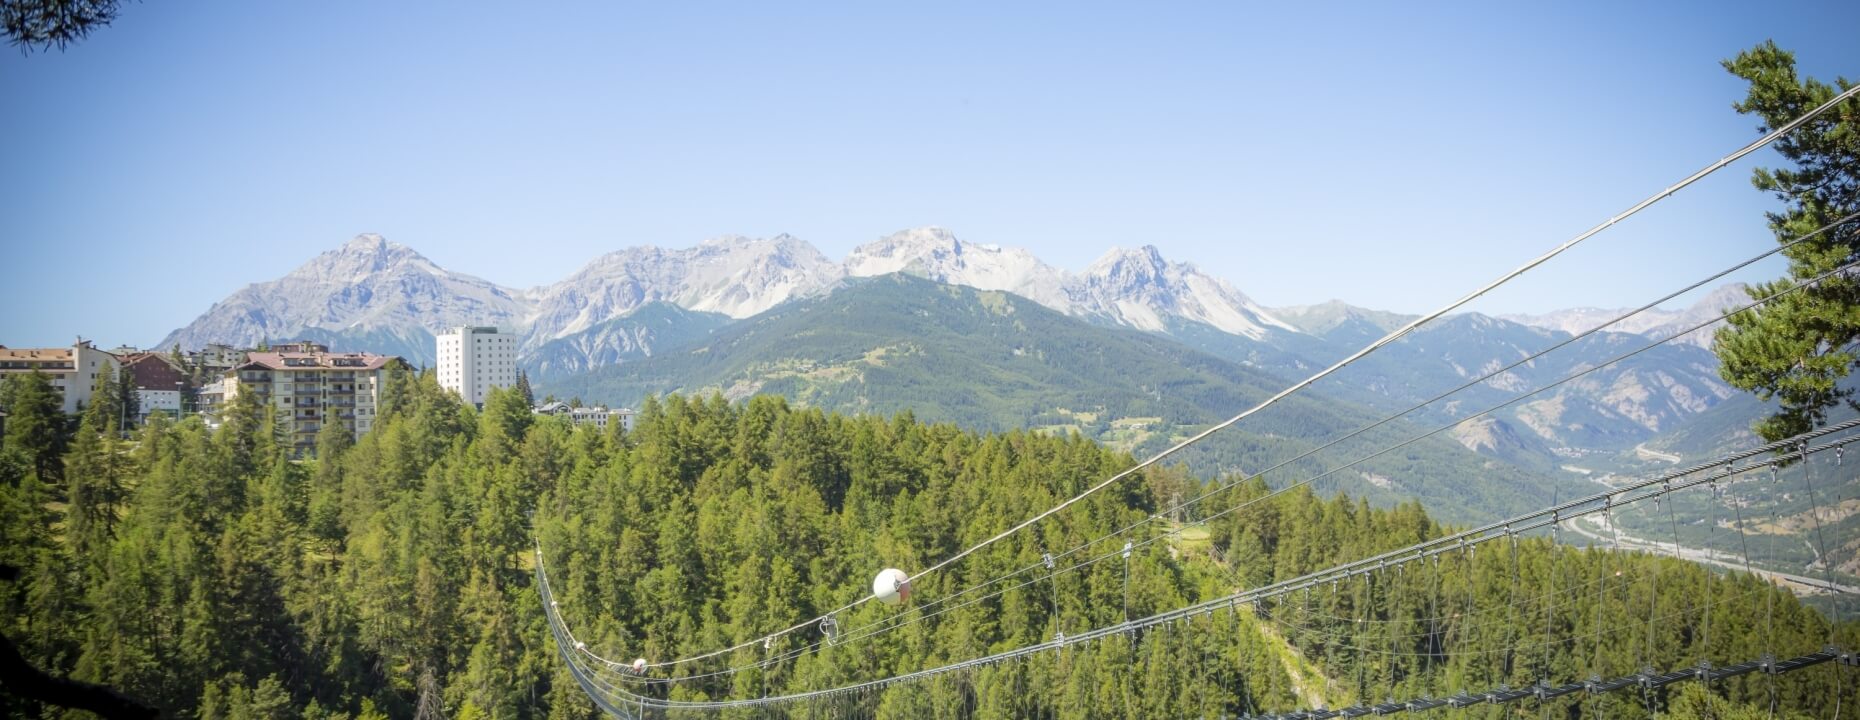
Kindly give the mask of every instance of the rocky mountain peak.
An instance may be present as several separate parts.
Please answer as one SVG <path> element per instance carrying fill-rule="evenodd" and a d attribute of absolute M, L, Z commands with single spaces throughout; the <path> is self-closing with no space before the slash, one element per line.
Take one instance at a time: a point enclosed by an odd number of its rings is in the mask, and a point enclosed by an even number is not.
<path fill-rule="evenodd" d="M 1173 322 L 1186 321 L 1209 325 L 1224 332 L 1257 340 L 1274 331 L 1299 332 L 1294 327 L 1276 318 L 1223 280 L 1209 276 L 1190 264 L 1167 261 L 1153 244 L 1134 248 L 1114 248 L 1086 269 L 1068 291 L 1083 313 L 1108 319 L 1116 323 L 1157 332 L 1168 332 Z"/>
<path fill-rule="evenodd" d="M 1024 249 L 965 242 L 948 230 L 940 227 L 925 227 L 900 231 L 854 249 L 842 265 L 846 276 L 863 277 L 901 272 L 944 283 L 1019 294 L 1056 309 L 1065 309 L 1064 285 L 1067 279 L 1065 273 L 1044 263 Z"/>
<path fill-rule="evenodd" d="M 1160 277 L 1170 266 L 1155 246 L 1147 244 L 1137 248 L 1113 247 L 1086 269 L 1085 275 L 1105 275 L 1124 274 L 1142 277 Z"/>
<path fill-rule="evenodd" d="M 793 239 L 787 235 L 779 235 L 772 238 L 758 238 L 734 234 L 726 234 L 706 239 L 698 243 L 697 248 L 707 252 L 733 252 L 753 249 L 759 246 L 766 247 L 777 246 Z"/>
<path fill-rule="evenodd" d="M 1684 312 L 1699 315 L 1693 322 L 1698 322 L 1752 302 L 1746 283 L 1736 282 L 1720 286 L 1687 308 Z"/>
<path fill-rule="evenodd" d="M 375 233 L 362 233 L 343 244 L 337 251 L 347 254 L 382 254 L 387 252 L 390 246 L 397 248 L 405 247 L 398 244 L 390 244 L 382 235 Z"/>
<path fill-rule="evenodd" d="M 357 236 L 333 250 L 324 252 L 295 269 L 287 277 L 349 284 L 364 282 L 369 276 L 388 271 L 409 263 L 417 263 L 424 272 L 445 273 L 408 246 L 390 242 L 378 234 L 366 233 Z"/>
<path fill-rule="evenodd" d="M 806 241 L 785 234 L 767 238 L 727 235 L 708 239 L 693 247 L 678 249 L 638 246 L 602 255 L 566 280 L 535 291 L 539 303 L 535 327 L 524 345 L 533 348 L 555 339 L 577 333 L 651 303 L 665 302 L 690 310 L 719 313 L 738 319 L 757 314 L 789 299 L 821 290 L 839 279 L 841 269 Z"/>
<path fill-rule="evenodd" d="M 649 250 L 662 254 L 676 254 L 685 253 L 695 256 L 759 256 L 782 255 L 819 255 L 824 258 L 812 244 L 792 235 L 785 233 L 766 238 L 762 238 L 731 234 L 706 239 L 688 251 L 668 250 L 652 246 L 637 247 L 629 250 Z"/>
<path fill-rule="evenodd" d="M 1194 272 L 1192 265 L 1173 265 L 1163 258 L 1159 250 L 1154 245 L 1145 245 L 1138 248 L 1114 247 L 1087 268 L 1083 275 L 1084 284 L 1123 295 L 1138 295 L 1161 298 L 1170 294 L 1166 287 L 1185 274 Z"/>
<path fill-rule="evenodd" d="M 850 274 L 857 276 L 868 276 L 899 272 L 911 272 L 929 277 L 961 267 L 965 244 L 948 230 L 938 227 L 924 227 L 896 232 L 856 248 L 850 253 L 844 264 Z"/>
<path fill-rule="evenodd" d="M 924 248 L 943 249 L 959 253 L 963 244 L 951 230 L 936 226 L 927 226 L 899 231 L 880 239 L 879 243 L 894 245 L 906 245 Z"/>
<path fill-rule="evenodd" d="M 259 342 L 313 336 L 328 340 L 339 349 L 363 349 L 401 354 L 419 362 L 432 354 L 431 334 L 448 327 L 465 324 L 493 324 L 520 331 L 530 310 L 526 301 L 507 289 L 478 278 L 440 268 L 410 248 L 375 234 L 363 234 L 316 256 L 279 279 L 249 285 L 215 305 L 191 323 L 169 334 L 158 346 L 201 347 L 211 342 L 250 346 Z M 368 344 L 360 347 L 342 345 L 347 337 Z"/>

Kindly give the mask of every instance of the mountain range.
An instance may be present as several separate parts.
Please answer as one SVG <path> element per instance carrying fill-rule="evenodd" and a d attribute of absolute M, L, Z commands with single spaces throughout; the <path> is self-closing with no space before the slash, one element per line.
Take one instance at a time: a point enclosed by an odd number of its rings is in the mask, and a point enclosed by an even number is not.
<path fill-rule="evenodd" d="M 1155 248 L 1115 249 L 1077 275 L 1045 264 L 1026 251 L 964 242 L 940 227 L 897 232 L 854 250 L 843 263 L 832 262 L 809 243 L 787 235 L 764 239 L 728 235 L 677 251 L 641 245 L 600 256 L 561 282 L 521 291 L 441 268 L 411 249 L 369 233 L 320 255 L 280 279 L 247 286 L 163 339 L 158 347 L 196 347 L 212 342 L 246 345 L 283 338 L 308 337 L 399 354 L 416 363 L 431 363 L 433 333 L 461 324 L 496 325 L 522 334 L 525 353 L 580 334 L 656 302 L 740 320 L 790 300 L 830 291 L 840 279 L 903 272 L 942 283 L 1017 293 L 1065 314 L 1104 323 L 1160 332 L 1179 320 L 1258 340 L 1273 332 L 1297 332 L 1230 286 L 1188 264 L 1166 262 Z M 635 351 L 615 334 L 570 341 L 586 358 L 549 368 L 584 369 Z"/>
<path fill-rule="evenodd" d="M 340 348 L 399 354 L 420 365 L 433 362 L 433 333 L 458 324 L 497 325 L 521 335 L 521 360 L 545 389 L 627 388 L 625 393 L 588 394 L 588 401 L 634 402 L 641 394 L 707 387 L 737 394 L 749 388 L 788 387 L 751 373 L 728 379 L 708 376 L 702 362 L 643 366 L 659 384 L 581 379 L 577 376 L 731 338 L 729 328 L 796 303 L 827 297 L 868 278 L 900 274 L 942 285 L 1011 294 L 1086 326 L 1154 335 L 1259 374 L 1282 385 L 1329 364 L 1413 317 L 1334 302 L 1271 309 L 1190 264 L 1168 261 L 1156 247 L 1114 248 L 1080 272 L 1055 268 L 1023 249 L 965 242 L 946 229 L 931 227 L 900 231 L 859 247 L 838 263 L 796 237 L 719 237 L 682 250 L 635 246 L 600 256 L 560 282 L 524 290 L 443 269 L 408 247 L 364 234 L 277 279 L 247 286 L 162 340 L 161 347 L 309 338 Z M 1704 331 L 1606 368 L 1454 430 L 1461 445 L 1529 468 L 1554 468 L 1573 457 L 1622 451 L 1693 421 L 1738 394 L 1721 382 Z M 1493 317 L 1469 312 L 1444 318 L 1335 375 L 1316 390 L 1372 410 L 1397 411 L 1511 363 L 1622 312 L 1585 308 L 1533 316 Z M 1740 286 L 1725 286 L 1685 310 L 1655 310 L 1483 382 L 1413 415 L 1423 422 L 1452 421 L 1695 324 L 1743 295 Z M 1075 409 L 1039 406 L 1019 410 L 1028 416 Z M 872 337 L 869 353 L 897 344 Z M 954 353 L 951 347 L 918 347 L 922 353 Z"/>
<path fill-rule="evenodd" d="M 1684 336 L 1674 342 L 1690 344 L 1707 350 L 1711 347 L 1713 331 L 1723 322 L 1711 323 L 1696 330 L 1686 331 L 1721 315 L 1725 312 L 1751 302 L 1744 283 L 1730 283 L 1717 288 L 1687 308 L 1676 310 L 1653 308 L 1627 317 L 1614 326 L 1617 331 L 1661 338 L 1684 332 Z M 1524 314 L 1498 316 L 1503 319 L 1529 326 L 1574 333 L 1628 315 L 1633 309 L 1575 308 L 1534 315 Z"/>
<path fill-rule="evenodd" d="M 476 277 L 443 269 L 413 250 L 371 234 L 358 236 L 334 251 L 324 252 L 280 279 L 248 285 L 214 305 L 193 322 L 168 334 L 156 347 L 196 349 L 214 342 L 249 348 L 262 341 L 298 338 L 319 340 L 346 347 L 367 348 L 429 362 L 434 354 L 433 331 L 466 324 L 514 326 L 529 321 L 534 302 L 523 294 Z"/>
<path fill-rule="evenodd" d="M 1270 308 L 1191 265 L 1168 260 L 1154 247 L 1114 248 L 1079 272 L 1055 268 L 1022 249 L 967 243 L 943 228 L 921 228 L 887 235 L 835 261 L 793 236 L 716 238 L 682 250 L 635 246 L 601 256 L 558 283 L 520 290 L 442 268 L 411 249 L 365 234 L 279 278 L 244 287 L 165 339 L 162 346 L 308 339 L 432 364 L 434 332 L 461 324 L 498 325 L 521 336 L 519 359 L 540 395 L 642 407 L 659 394 L 781 395 L 793 403 L 846 412 L 901 413 L 978 430 L 1075 434 L 1142 457 L 1174 445 L 1416 318 L 1341 302 Z M 1380 505 L 1417 498 L 1447 522 L 1472 524 L 1545 503 L 1756 445 L 1750 426 L 1773 407 L 1724 383 L 1709 345 L 1712 328 L 1687 331 L 1748 300 L 1742 286 L 1726 284 L 1685 309 L 1653 309 L 1577 340 L 1574 336 L 1628 312 L 1594 307 L 1504 318 L 1467 312 L 1438 318 L 1294 396 L 1171 457 L 1202 477 L 1263 473 L 1275 485 L 1308 479 L 1320 493 L 1344 492 Z M 1629 532 L 1656 538 L 1663 527 L 1713 523 L 1723 506 L 1676 503 L 1665 518 L 1629 512 L 1616 517 Z M 1301 454 L 1398 413 L 1404 414 L 1309 458 Z M 1859 480 L 1828 468 L 1829 493 L 1852 493 Z"/>

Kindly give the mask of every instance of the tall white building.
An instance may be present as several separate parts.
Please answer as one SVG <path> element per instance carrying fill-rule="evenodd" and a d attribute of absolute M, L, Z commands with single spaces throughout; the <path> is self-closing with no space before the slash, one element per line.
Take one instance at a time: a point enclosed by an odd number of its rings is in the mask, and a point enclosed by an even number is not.
<path fill-rule="evenodd" d="M 515 386 L 517 377 L 517 337 L 513 334 L 504 333 L 495 327 L 460 326 L 436 337 L 438 380 L 442 387 L 453 391 L 466 401 L 481 409 L 490 388 Z"/>
<path fill-rule="evenodd" d="M 79 339 L 72 347 L 15 349 L 0 345 L 0 376 L 15 373 L 41 372 L 49 377 L 53 390 L 60 395 L 63 413 L 77 414 L 90 400 L 99 374 L 114 376 L 118 363 L 117 356 L 95 348 L 90 342 Z"/>

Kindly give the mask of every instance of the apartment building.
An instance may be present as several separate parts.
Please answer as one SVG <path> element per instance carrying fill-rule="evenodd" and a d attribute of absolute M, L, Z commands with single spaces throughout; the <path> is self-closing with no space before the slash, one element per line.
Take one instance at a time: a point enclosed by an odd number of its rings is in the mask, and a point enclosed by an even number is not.
<path fill-rule="evenodd" d="M 90 342 L 79 339 L 72 347 L 14 349 L 0 345 L 0 377 L 10 374 L 30 373 L 36 370 L 48 376 L 54 389 L 62 398 L 62 411 L 68 414 L 77 414 L 90 401 L 95 382 L 100 374 L 107 374 L 113 377 L 119 362 L 116 356 L 96 348 Z"/>
<path fill-rule="evenodd" d="M 247 351 L 223 344 L 209 344 L 198 352 L 187 354 L 189 362 L 197 361 L 209 371 L 223 372 L 232 368 L 243 362 Z"/>
<path fill-rule="evenodd" d="M 138 353 L 121 356 L 122 366 L 130 371 L 137 393 L 139 421 L 144 421 L 151 413 L 160 412 L 178 418 L 183 411 L 182 400 L 186 377 L 180 368 L 176 368 L 169 358 L 158 353 Z"/>
<path fill-rule="evenodd" d="M 437 372 L 440 385 L 481 410 L 490 388 L 515 386 L 517 377 L 517 337 L 493 327 L 460 326 L 436 337 Z"/>
<path fill-rule="evenodd" d="M 387 367 L 399 358 L 363 353 L 270 351 L 247 353 L 245 361 L 226 374 L 223 380 L 225 402 L 229 403 L 241 393 L 256 392 L 287 426 L 292 444 L 299 452 L 314 448 L 317 433 L 327 424 L 338 423 L 358 436 L 370 429 L 378 411 Z"/>
<path fill-rule="evenodd" d="M 188 408 L 190 411 L 209 415 L 216 415 L 219 407 L 223 404 L 226 392 L 227 381 L 223 378 L 205 384 L 195 389 L 192 407 Z"/>

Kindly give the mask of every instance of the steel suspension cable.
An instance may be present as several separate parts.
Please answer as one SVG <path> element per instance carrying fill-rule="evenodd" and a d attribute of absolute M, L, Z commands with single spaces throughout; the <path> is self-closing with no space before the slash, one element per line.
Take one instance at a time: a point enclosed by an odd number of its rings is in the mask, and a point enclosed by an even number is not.
<path fill-rule="evenodd" d="M 1076 495 L 985 540 L 962 550 L 908 577 L 906 582 L 913 582 L 1020 531 L 1214 434 L 1243 420 L 1409 334 L 1419 327 L 1484 295 L 1666 198 L 1788 134 L 1846 100 L 1860 95 L 1859 84 L 1824 103 L 1593 227 L 1564 242 L 1443 307 L 1419 317 L 1313 375 L 1282 390 L 1250 408 L 1208 428 L 1114 475 Z M 647 663 L 648 668 L 668 667 L 720 656 L 749 647 L 763 637 L 725 648 L 677 659 Z M 765 637 L 785 635 L 872 600 L 874 595 L 864 595 L 836 609 L 772 633 Z"/>
<path fill-rule="evenodd" d="M 1254 476 L 1263 476 L 1305 459 L 1517 368 L 1574 343 L 1592 336 L 1637 315 L 1776 254 L 1780 253 L 1860 217 L 1860 212 L 1847 215 L 1811 232 L 1740 262 L 1589 329 L 1427 399 L 1361 428 L 1312 448 L 1296 456 L 1260 471 Z M 1054 556 L 1057 560 L 1155 521 L 1161 517 L 1187 508 L 1238 485 L 1238 481 L 1221 484 L 1215 488 Z M 925 607 L 932 606 L 1042 567 L 1042 565 L 1028 565 L 1018 570 L 1001 575 L 935 601 Z M 1289 486 L 1275 490 L 1256 501 L 1263 500 L 1297 486 Z"/>
<path fill-rule="evenodd" d="M 1686 480 L 1686 476 L 1711 471 L 1725 463 L 1753 457 L 1801 442 L 1860 427 L 1859 418 L 1657 477 L 1495 523 L 1422 542 L 1263 587 L 1241 591 L 1139 619 L 1106 626 L 1083 633 L 1068 642 L 1091 641 L 1170 623 L 1222 608 L 1286 594 L 1376 570 L 1416 561 L 1425 561 L 1458 548 L 1504 538 L 1610 508 L 1662 496 L 1681 489 L 1715 481 L 1757 467 L 1775 467 L 1786 460 L 1775 458 L 1754 463 L 1749 467 Z M 835 697 L 951 672 L 973 669 L 1062 647 L 1060 643 L 1048 641 L 969 660 L 839 687 L 754 699 L 715 701 L 663 701 L 627 694 L 652 707 L 706 709 L 741 707 Z M 548 578 L 538 550 L 538 587 L 545 596 L 545 609 L 565 658 L 576 664 L 563 639 L 572 639 L 549 601 Z M 1807 448 L 1807 454 L 1815 454 L 1860 441 L 1860 435 L 1852 435 Z M 626 693 L 608 684 L 599 689 Z"/>
<path fill-rule="evenodd" d="M 1595 372 L 1670 342 L 1736 314 L 1750 310 L 1815 284 L 1829 277 L 1853 269 L 1859 262 L 1846 264 L 1803 282 L 1795 284 L 1740 307 L 1733 309 L 1603 362 L 1468 416 L 1464 417 L 1258 498 L 1252 499 L 1209 516 L 1205 520 L 1217 519 L 1296 487 L 1306 485 L 1384 454 L 1391 452 Z M 928 613 L 862 634 L 847 633 L 842 642 L 861 639 L 914 624 L 1036 582 L 1036 578 L 955 606 Z M 791 657 L 819 647 L 824 643 L 816 642 L 788 655 L 715 672 L 677 678 L 659 679 L 626 678 L 632 681 L 653 684 L 681 682 L 726 675 Z M 1066 572 L 1092 566 L 1104 560 L 1142 548 L 1176 534 L 1179 530 L 1129 544 L 1131 548 L 1112 551 L 1067 567 Z M 577 648 L 598 662 L 610 667 L 620 667 L 619 663 L 600 656 L 584 648 Z M 1095 540 L 1060 554 L 1065 557 L 1098 541 Z M 883 620 L 855 628 L 853 632 L 892 621 Z M 1843 223 L 1853 216 L 1835 222 Z M 1826 231 L 1832 224 L 1816 232 Z M 1795 242 L 1808 239 L 1806 235 Z"/>
<path fill-rule="evenodd" d="M 1860 85 L 1856 85 L 1816 108 L 1616 215 L 1441 308 L 1419 317 L 1310 377 L 1298 382 L 1250 408 L 1187 439 L 1069 499 L 993 537 L 941 561 L 912 576 L 912 581 L 939 569 L 1061 510 L 1106 487 L 1264 409 L 1347 366 L 1375 351 L 1404 337 L 1421 326 L 1482 296 L 1667 197 L 1785 135 L 1849 98 L 1860 96 Z"/>

